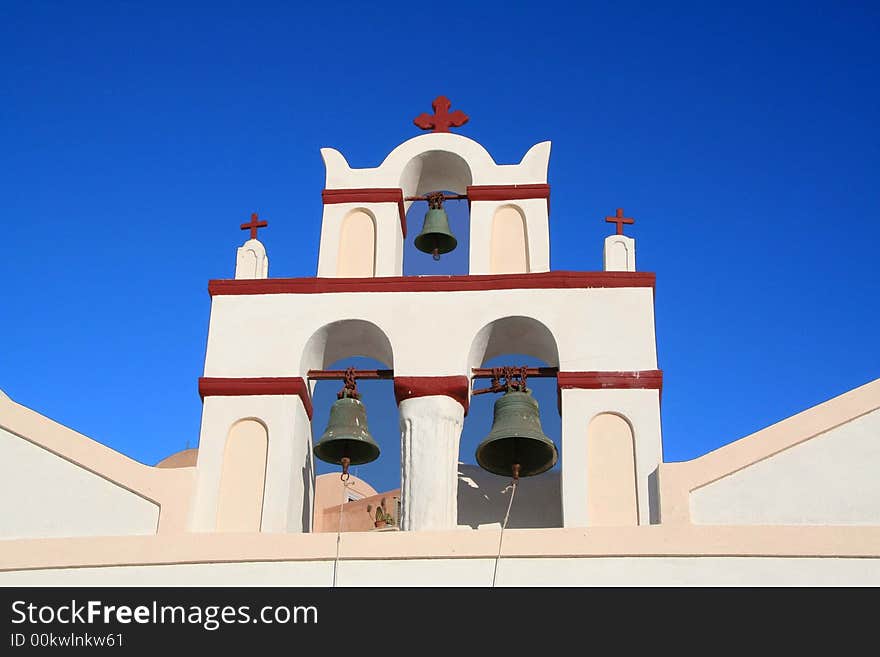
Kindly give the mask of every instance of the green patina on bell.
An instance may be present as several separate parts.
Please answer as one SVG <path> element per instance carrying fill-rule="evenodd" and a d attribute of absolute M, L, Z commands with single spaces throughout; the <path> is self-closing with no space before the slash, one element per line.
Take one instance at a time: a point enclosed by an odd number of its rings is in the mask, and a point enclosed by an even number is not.
<path fill-rule="evenodd" d="M 530 476 L 540 474 L 550 469 L 557 462 L 558 454 L 555 444 L 543 432 L 540 422 L 538 403 L 528 391 L 509 390 L 495 402 L 493 426 L 488 436 L 476 449 L 476 460 L 483 469 L 502 476 Z M 516 464 L 520 465 L 517 473 L 513 470 Z"/>
<path fill-rule="evenodd" d="M 314 449 L 315 456 L 326 463 L 343 464 L 343 459 L 348 458 L 351 465 L 365 464 L 377 460 L 381 450 L 368 430 L 365 406 L 360 400 L 352 396 L 345 396 L 336 400 L 331 407 L 327 427 Z"/>
<path fill-rule="evenodd" d="M 442 200 L 438 203 L 433 203 L 425 216 L 422 231 L 415 239 L 414 243 L 417 249 L 423 252 L 433 254 L 434 260 L 439 260 L 440 255 L 450 252 L 456 248 L 457 240 L 451 231 L 447 215 L 441 204 Z"/>

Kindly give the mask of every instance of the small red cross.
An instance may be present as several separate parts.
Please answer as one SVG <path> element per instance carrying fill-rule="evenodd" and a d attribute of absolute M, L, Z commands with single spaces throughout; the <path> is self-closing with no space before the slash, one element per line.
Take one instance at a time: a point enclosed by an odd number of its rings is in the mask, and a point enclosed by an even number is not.
<path fill-rule="evenodd" d="M 606 217 L 605 220 L 608 223 L 617 223 L 617 235 L 623 235 L 623 224 L 634 224 L 634 218 L 625 218 L 623 215 L 623 208 L 617 208 L 615 217 Z"/>
<path fill-rule="evenodd" d="M 450 132 L 449 127 L 459 127 L 465 124 L 470 118 L 460 110 L 456 110 L 450 113 L 451 101 L 446 97 L 441 95 L 436 98 L 431 105 L 434 110 L 434 115 L 423 113 L 414 119 L 414 124 L 424 130 L 432 130 L 436 133 L 441 132 L 446 133 Z"/>
<path fill-rule="evenodd" d="M 263 228 L 268 226 L 268 223 L 265 221 L 257 221 L 258 217 L 257 213 L 253 213 L 251 216 L 251 220 L 249 223 L 241 224 L 240 227 L 243 231 L 244 230 L 250 229 L 250 239 L 257 239 L 257 232 L 259 228 Z"/>

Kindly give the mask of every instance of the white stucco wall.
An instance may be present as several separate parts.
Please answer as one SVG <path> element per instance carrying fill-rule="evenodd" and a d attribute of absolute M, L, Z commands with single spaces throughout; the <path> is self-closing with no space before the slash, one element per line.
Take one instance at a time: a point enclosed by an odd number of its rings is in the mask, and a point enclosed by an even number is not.
<path fill-rule="evenodd" d="M 880 586 L 880 559 L 870 558 L 690 557 L 609 557 L 570 558 L 501 558 L 496 586 L 695 586 L 718 585 L 741 586 Z M 83 586 L 213 586 L 228 585 L 303 586 L 331 586 L 333 574 L 333 561 L 290 561 L 286 562 L 264 562 L 110 567 L 0 572 L 0 586 L 33 586 L 52 585 Z M 357 560 L 339 562 L 337 576 L 337 586 L 490 586 L 495 559 L 479 558 L 457 559 Z"/>
<path fill-rule="evenodd" d="M 157 531 L 159 506 L 31 442 L 0 428 L 0 539 L 23 538 L 153 534 Z"/>
<path fill-rule="evenodd" d="M 877 473 L 880 462 L 880 410 L 876 410 L 693 491 L 690 496 L 691 522 L 698 524 L 819 524 L 844 525 L 880 525 L 880 478 Z"/>
<path fill-rule="evenodd" d="M 197 467 L 196 490 L 189 530 L 197 532 L 214 532 L 217 527 L 217 513 L 226 442 L 231 427 L 240 420 L 253 418 L 265 425 L 268 433 L 268 446 L 261 528 L 262 532 L 307 532 L 311 526 L 314 480 L 314 472 L 311 447 L 311 425 L 300 398 L 295 395 L 252 395 L 248 396 L 212 396 L 204 398 Z"/>
<path fill-rule="evenodd" d="M 478 466 L 458 463 L 458 525 L 473 528 L 499 529 L 509 502 L 511 478 L 499 476 L 488 472 Z M 523 478 L 519 481 L 508 524 L 508 528 L 539 528 L 562 527 L 562 507 L 559 469 L 554 469 L 536 476 Z"/>
<path fill-rule="evenodd" d="M 240 377 L 305 376 L 309 366 L 302 361 L 303 350 L 310 337 L 330 322 L 350 318 L 372 322 L 389 339 L 393 354 L 393 367 L 397 376 L 468 375 L 470 349 L 478 333 L 490 322 L 509 316 L 527 315 L 545 324 L 557 341 L 560 369 L 567 371 L 622 371 L 655 369 L 657 365 L 652 288 L 592 288 L 588 289 L 522 289 L 481 291 L 284 294 L 213 296 L 205 368 L 207 377 Z M 260 326 L 260 340 L 253 340 L 254 326 Z M 373 353 L 345 354 L 377 357 Z"/>
<path fill-rule="evenodd" d="M 638 519 L 640 525 L 650 524 L 657 511 L 658 500 L 652 499 L 650 480 L 662 460 L 662 447 L 659 391 L 651 389 L 610 389 L 604 390 L 566 389 L 562 392 L 562 481 L 564 526 L 569 527 L 591 526 L 588 510 L 589 483 L 588 444 L 588 430 L 591 420 L 601 413 L 615 413 L 624 418 L 632 428 L 635 448 L 635 461 Z"/>
<path fill-rule="evenodd" d="M 497 164 L 483 146 L 471 139 L 455 133 L 429 133 L 412 138 L 394 148 L 378 167 L 352 169 L 339 151 L 331 148 L 320 149 L 326 168 L 326 188 L 331 189 L 401 189 L 404 197 L 445 190 L 465 194 L 468 186 L 525 185 L 546 184 L 551 142 L 541 142 L 531 147 L 518 164 Z M 324 205 L 318 264 L 318 276 L 339 276 L 338 253 L 342 218 L 350 211 L 359 207 L 368 209 L 377 219 L 376 276 L 399 275 L 402 268 L 403 240 L 397 203 L 389 202 L 367 202 L 362 204 L 348 203 Z M 524 214 L 530 272 L 549 271 L 549 235 L 547 198 L 472 202 L 470 209 L 470 274 L 490 273 L 492 221 L 497 209 L 505 205 L 516 205 Z M 407 239 L 413 239 L 419 227 L 410 226 Z M 404 207 L 407 211 L 413 201 L 404 201 Z"/>

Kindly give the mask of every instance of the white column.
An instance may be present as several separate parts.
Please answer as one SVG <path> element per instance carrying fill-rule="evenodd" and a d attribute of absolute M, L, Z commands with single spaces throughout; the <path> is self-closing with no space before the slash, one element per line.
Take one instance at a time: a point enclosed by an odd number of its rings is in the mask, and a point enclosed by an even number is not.
<path fill-rule="evenodd" d="M 404 399 L 399 405 L 401 436 L 401 498 L 402 508 L 401 529 L 409 531 L 451 529 L 457 527 L 457 500 L 459 443 L 463 424 L 464 410 L 460 403 L 445 394 Z"/>

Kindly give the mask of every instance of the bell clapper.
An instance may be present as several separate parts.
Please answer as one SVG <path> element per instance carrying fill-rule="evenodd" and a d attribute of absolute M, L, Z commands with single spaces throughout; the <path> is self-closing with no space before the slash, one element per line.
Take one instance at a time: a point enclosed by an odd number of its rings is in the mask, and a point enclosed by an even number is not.
<path fill-rule="evenodd" d="M 350 478 L 349 469 L 352 460 L 348 457 L 342 457 L 340 463 L 341 461 L 342 471 L 341 478 L 344 483 Z"/>
<path fill-rule="evenodd" d="M 520 463 L 514 463 L 512 467 L 512 471 L 513 481 L 516 482 L 519 480 L 521 467 Z"/>
<path fill-rule="evenodd" d="M 438 261 L 440 260 L 439 248 L 434 248 L 432 252 L 432 254 L 433 260 Z"/>

